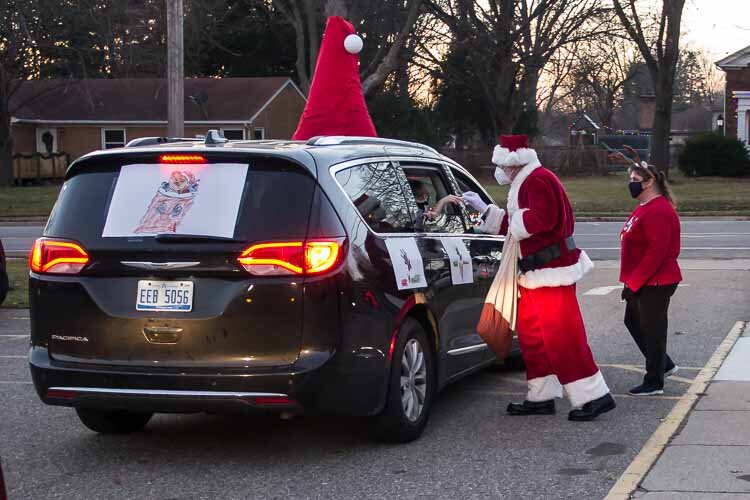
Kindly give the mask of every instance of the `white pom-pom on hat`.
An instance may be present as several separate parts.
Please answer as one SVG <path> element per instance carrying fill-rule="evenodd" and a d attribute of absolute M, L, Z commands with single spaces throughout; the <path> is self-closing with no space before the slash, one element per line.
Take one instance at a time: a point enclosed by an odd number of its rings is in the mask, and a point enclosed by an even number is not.
<path fill-rule="evenodd" d="M 344 42 L 344 47 L 347 52 L 351 54 L 358 54 L 362 50 L 363 46 L 363 41 L 361 37 L 355 34 L 350 34 L 345 37 Z"/>

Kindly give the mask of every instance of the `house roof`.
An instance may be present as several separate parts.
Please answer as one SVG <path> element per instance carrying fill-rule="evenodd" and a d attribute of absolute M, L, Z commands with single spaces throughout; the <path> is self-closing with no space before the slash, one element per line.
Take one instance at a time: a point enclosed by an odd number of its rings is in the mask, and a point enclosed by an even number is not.
<path fill-rule="evenodd" d="M 596 130 L 600 130 L 600 126 L 595 123 L 586 113 L 582 113 L 575 121 L 573 126 L 575 127 L 573 128 L 580 128 L 582 127 L 578 127 L 579 121 L 584 120 L 588 125 Z"/>
<path fill-rule="evenodd" d="M 166 80 L 153 78 L 132 78 L 132 79 L 34 80 L 24 82 L 11 99 L 10 108 L 14 120 L 20 122 L 106 122 L 165 123 L 167 119 Z M 296 85 L 287 77 L 259 77 L 255 78 L 195 78 L 185 79 L 185 122 L 251 122 L 286 86 L 292 86 L 303 100 L 304 96 Z"/>
<path fill-rule="evenodd" d="M 741 69 L 750 67 L 750 46 L 748 46 L 726 57 L 715 63 L 720 68 L 724 70 L 731 69 Z"/>

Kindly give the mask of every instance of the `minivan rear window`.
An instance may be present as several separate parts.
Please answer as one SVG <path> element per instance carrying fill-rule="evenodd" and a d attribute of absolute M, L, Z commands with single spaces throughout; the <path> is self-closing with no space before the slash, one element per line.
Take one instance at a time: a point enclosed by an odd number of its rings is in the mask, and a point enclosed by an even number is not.
<path fill-rule="evenodd" d="M 149 248 L 164 248 L 164 243 L 157 243 L 153 235 L 174 233 L 227 238 L 249 242 L 285 239 L 300 239 L 305 238 L 315 182 L 309 173 L 301 167 L 285 160 L 270 158 L 245 158 L 203 165 L 200 172 L 177 165 L 159 182 L 153 182 L 159 177 L 148 175 L 148 168 L 157 170 L 165 166 L 141 161 L 123 161 L 80 168 L 65 183 L 45 231 L 45 235 L 76 240 L 88 249 Z"/>

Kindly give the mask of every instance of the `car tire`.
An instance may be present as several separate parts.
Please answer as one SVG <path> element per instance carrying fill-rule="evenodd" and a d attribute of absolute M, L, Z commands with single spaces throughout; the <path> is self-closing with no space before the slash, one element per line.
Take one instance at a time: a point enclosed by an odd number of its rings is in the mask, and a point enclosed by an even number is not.
<path fill-rule="evenodd" d="M 419 438 L 427 423 L 435 389 L 435 378 L 434 355 L 431 345 L 420 323 L 412 318 L 407 318 L 399 330 L 392 358 L 385 406 L 381 414 L 375 418 L 374 427 L 375 438 L 379 441 L 394 443 L 407 443 Z"/>
<path fill-rule="evenodd" d="M 90 429 L 96 432 L 104 434 L 127 434 L 139 431 L 143 429 L 152 417 L 154 413 L 138 413 L 121 410 L 101 410 L 85 408 L 75 408 L 81 422 Z"/>
<path fill-rule="evenodd" d="M 9 289 L 9 279 L 7 274 L 4 270 L 0 269 L 0 306 L 2 305 L 7 296 Z"/>

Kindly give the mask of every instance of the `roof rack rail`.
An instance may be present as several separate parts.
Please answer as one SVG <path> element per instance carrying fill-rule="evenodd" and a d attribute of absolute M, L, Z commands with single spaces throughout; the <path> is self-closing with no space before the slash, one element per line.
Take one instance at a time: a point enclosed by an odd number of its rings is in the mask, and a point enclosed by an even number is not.
<path fill-rule="evenodd" d="M 169 143 L 178 142 L 188 142 L 201 141 L 204 139 L 201 137 L 187 138 L 179 138 L 157 137 L 142 137 L 131 140 L 127 143 L 125 147 L 131 147 L 148 146 L 152 145 Z"/>
<path fill-rule="evenodd" d="M 308 140 L 306 144 L 314 146 L 343 145 L 363 144 L 399 146 L 416 148 L 428 151 L 435 154 L 440 154 L 433 148 L 424 144 L 394 139 L 371 137 L 349 136 L 316 136 Z"/>

